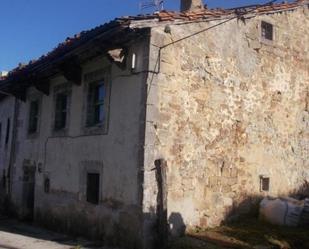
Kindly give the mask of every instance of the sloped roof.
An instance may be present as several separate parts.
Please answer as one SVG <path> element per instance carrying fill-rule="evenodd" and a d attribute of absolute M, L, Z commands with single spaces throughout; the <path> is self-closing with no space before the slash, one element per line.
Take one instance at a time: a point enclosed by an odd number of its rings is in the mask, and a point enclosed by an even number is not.
<path fill-rule="evenodd" d="M 21 64 L 16 68 L 10 72 L 8 76 L 0 79 L 0 90 L 3 82 L 8 82 L 17 75 L 24 75 L 28 72 L 33 72 L 44 63 L 49 62 L 61 57 L 70 52 L 76 49 L 99 36 L 112 30 L 123 29 L 130 29 L 131 24 L 142 22 L 144 23 L 143 27 L 147 27 L 153 21 L 157 23 L 172 22 L 178 21 L 183 22 L 205 20 L 214 20 L 220 18 L 226 18 L 230 16 L 241 15 L 247 12 L 254 14 L 262 14 L 292 10 L 303 5 L 309 5 L 308 0 L 296 0 L 295 2 L 264 5 L 254 5 L 246 6 L 230 9 L 209 9 L 205 6 L 203 10 L 185 12 L 165 11 L 156 12 L 152 14 L 132 16 L 127 16 L 116 19 L 110 22 L 87 31 L 83 31 L 80 33 L 68 38 L 47 54 L 42 56 L 36 60 L 32 60 L 27 64 L 23 65 Z"/>
<path fill-rule="evenodd" d="M 237 13 L 241 14 L 245 12 L 250 12 L 253 14 L 261 14 L 282 11 L 286 11 L 294 9 L 304 4 L 305 1 L 295 1 L 297 2 L 265 5 L 266 6 L 256 5 L 244 6 L 231 9 L 208 9 L 206 8 L 202 10 L 191 12 L 179 12 L 163 11 L 157 14 L 160 21 L 167 21 L 178 20 L 191 21 L 205 19 L 219 18 L 222 17 L 237 14 Z"/>
<path fill-rule="evenodd" d="M 118 20 L 135 21 L 155 19 L 160 22 L 169 21 L 174 21 L 178 20 L 185 21 L 208 20 L 207 19 L 211 20 L 214 18 L 223 18 L 227 16 L 232 15 L 238 14 L 246 12 L 250 12 L 254 14 L 262 14 L 276 12 L 292 10 L 302 5 L 309 4 L 309 0 L 297 0 L 292 2 L 284 2 L 276 4 L 259 4 L 247 6 L 242 6 L 234 8 L 228 9 L 219 8 L 215 9 L 208 9 L 206 5 L 205 8 L 201 10 L 191 11 L 186 12 L 170 11 L 163 10 L 163 11 L 153 13 L 153 14 L 133 16 L 127 16 L 116 19 Z"/>
<path fill-rule="evenodd" d="M 58 56 L 56 55 L 69 50 L 79 45 L 84 41 L 86 41 L 103 32 L 114 27 L 122 25 L 129 25 L 131 22 L 143 20 L 144 21 L 151 20 L 155 19 L 160 22 L 180 20 L 185 21 L 192 21 L 204 19 L 210 19 L 223 17 L 233 15 L 239 11 L 252 11 L 252 13 L 256 13 L 261 14 L 272 12 L 285 11 L 294 9 L 304 4 L 308 4 L 308 1 L 304 0 L 298 0 L 291 3 L 283 3 L 267 5 L 266 6 L 256 5 L 244 6 L 231 9 L 207 9 L 207 7 L 202 10 L 187 12 L 165 11 L 165 10 L 151 14 L 146 15 L 128 16 L 118 18 L 108 23 L 99 26 L 87 31 L 83 31 L 78 34 L 74 35 L 73 37 L 69 37 L 50 52 L 45 55 L 41 56 L 39 59 L 30 61 L 27 65 L 19 65 L 17 68 L 10 72 L 10 74 L 22 69 L 33 64 L 36 64 L 41 61 L 47 60 L 48 58 Z"/>

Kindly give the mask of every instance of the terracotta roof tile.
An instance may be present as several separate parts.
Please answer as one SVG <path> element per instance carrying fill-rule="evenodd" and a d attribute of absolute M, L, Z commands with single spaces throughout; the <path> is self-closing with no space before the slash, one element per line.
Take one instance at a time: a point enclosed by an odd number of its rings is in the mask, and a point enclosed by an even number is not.
<path fill-rule="evenodd" d="M 161 11 L 161 12 L 154 14 L 158 17 L 159 21 L 171 21 L 175 20 L 192 21 L 202 19 L 218 18 L 236 14 L 242 10 L 249 11 L 260 14 L 268 12 L 279 11 L 284 11 L 295 8 L 307 2 L 303 0 L 302 1 L 298 1 L 290 3 L 285 3 L 266 5 L 268 6 L 254 5 L 241 7 L 230 9 L 210 9 L 204 8 L 206 9 L 196 11 L 188 12 Z"/>
<path fill-rule="evenodd" d="M 308 0 L 297 0 L 291 3 L 283 3 L 264 6 L 256 5 L 246 6 L 230 9 L 208 9 L 206 8 L 202 10 L 187 12 L 163 11 L 145 15 L 129 16 L 122 17 L 88 31 L 84 31 L 72 37 L 68 37 L 64 42 L 60 43 L 57 47 L 47 54 L 40 57 L 39 59 L 30 61 L 27 65 L 20 66 L 10 72 L 9 76 L 17 72 L 25 70 L 34 65 L 37 65 L 66 52 L 77 46 L 101 33 L 106 31 L 116 26 L 125 24 L 129 26 L 130 23 L 136 21 L 141 21 L 154 20 L 159 22 L 172 21 L 184 21 L 207 20 L 211 20 L 217 18 L 223 18 L 230 15 L 237 15 L 237 13 L 243 13 L 247 11 L 260 14 L 276 11 L 284 11 L 293 9 L 301 5 L 308 4 L 309 6 Z M 1 82 L 4 79 L 0 79 Z"/>

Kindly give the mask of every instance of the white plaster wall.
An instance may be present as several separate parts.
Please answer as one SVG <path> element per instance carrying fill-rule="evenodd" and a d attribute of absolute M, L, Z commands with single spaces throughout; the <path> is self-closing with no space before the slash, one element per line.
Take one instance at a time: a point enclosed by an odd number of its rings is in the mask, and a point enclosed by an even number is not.
<path fill-rule="evenodd" d="M 74 215 L 85 221 L 92 221 L 98 227 L 108 219 L 113 219 L 117 222 L 122 219 L 121 212 L 131 209 L 132 219 L 136 219 L 140 208 L 140 190 L 139 173 L 141 162 L 140 158 L 143 147 L 143 132 L 144 122 L 143 117 L 144 109 L 144 73 L 132 74 L 130 70 L 130 57 L 133 52 L 137 54 L 140 63 L 136 71 L 144 71 L 144 61 L 147 65 L 147 45 L 138 42 L 130 47 L 126 70 L 122 70 L 102 56 L 82 65 L 83 75 L 101 68 L 110 67 L 110 78 L 111 88 L 109 117 L 107 134 L 102 135 L 84 136 L 84 101 L 87 93 L 84 81 L 81 86 L 73 85 L 72 89 L 68 133 L 65 137 L 53 137 L 52 129 L 53 121 L 53 87 L 66 81 L 64 77 L 60 75 L 51 80 L 51 91 L 49 96 L 45 96 L 32 88 L 28 90 L 28 97 L 38 94 L 42 100 L 39 130 L 38 136 L 34 138 L 29 138 L 27 131 L 29 107 L 29 101 L 21 105 L 18 118 L 20 125 L 17 136 L 17 154 L 14 166 L 13 199 L 18 211 L 22 214 L 22 167 L 24 159 L 31 160 L 38 168 L 39 164 L 43 165 L 43 173 L 36 171 L 35 200 L 35 210 L 41 212 L 47 209 L 50 214 L 51 224 L 54 215 L 67 219 L 79 220 L 68 216 Z M 91 168 L 93 164 L 101 171 L 100 205 L 96 206 L 85 202 L 85 165 Z M 49 175 L 51 194 L 44 193 L 44 175 Z M 102 221 L 103 216 L 109 217 Z M 90 229 L 84 226 L 85 231 Z"/>

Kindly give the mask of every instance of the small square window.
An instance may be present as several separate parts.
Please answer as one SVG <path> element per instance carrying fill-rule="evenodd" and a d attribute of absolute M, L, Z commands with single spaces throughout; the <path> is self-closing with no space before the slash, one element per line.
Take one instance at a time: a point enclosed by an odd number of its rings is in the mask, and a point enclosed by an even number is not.
<path fill-rule="evenodd" d="M 87 126 L 89 127 L 101 124 L 103 124 L 106 115 L 105 114 L 105 104 L 106 88 L 104 82 L 105 81 L 100 81 L 93 83 L 89 84 L 87 106 L 88 104 L 87 111 Z"/>
<path fill-rule="evenodd" d="M 37 100 L 30 102 L 29 119 L 28 133 L 31 134 L 36 133 L 38 128 L 39 112 L 39 101 Z"/>
<path fill-rule="evenodd" d="M 261 176 L 260 179 L 260 188 L 262 192 L 265 191 L 266 191 L 266 192 L 270 190 L 270 179 L 269 177 Z"/>
<path fill-rule="evenodd" d="M 273 40 L 273 25 L 269 23 L 262 21 L 261 26 L 262 38 L 266 39 L 267 40 Z"/>
<path fill-rule="evenodd" d="M 88 173 L 87 176 L 87 202 L 94 204 L 99 204 L 100 182 L 100 174 L 96 173 Z"/>
<path fill-rule="evenodd" d="M 66 126 L 67 117 L 68 99 L 68 94 L 64 92 L 63 92 L 56 94 L 55 113 L 55 117 L 54 130 L 61 130 L 65 128 Z"/>

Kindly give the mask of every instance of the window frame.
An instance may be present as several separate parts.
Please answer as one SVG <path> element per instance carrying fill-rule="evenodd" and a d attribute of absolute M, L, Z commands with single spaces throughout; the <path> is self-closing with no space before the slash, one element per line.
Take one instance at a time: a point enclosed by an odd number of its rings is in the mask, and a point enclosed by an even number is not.
<path fill-rule="evenodd" d="M 88 135 L 107 135 L 108 133 L 110 109 L 111 87 L 112 83 L 110 79 L 110 66 L 105 68 L 101 68 L 96 70 L 86 72 L 83 77 L 84 81 L 84 102 L 83 115 L 82 128 L 83 134 Z M 91 86 L 99 85 L 101 82 L 104 86 L 103 113 L 103 117 L 104 117 L 102 122 L 89 122 L 90 110 L 91 105 L 89 102 Z"/>
<path fill-rule="evenodd" d="M 272 44 L 275 40 L 275 26 L 272 22 L 264 20 L 261 20 L 260 23 L 260 38 L 262 42 L 268 44 Z M 264 29 L 265 25 L 267 30 L 267 27 L 271 27 L 271 38 L 270 40 L 267 36 L 267 31 L 264 35 Z"/>
<path fill-rule="evenodd" d="M 55 99 L 55 108 L 54 127 L 54 131 L 59 131 L 64 130 L 67 126 L 67 122 L 68 104 L 68 94 L 65 92 L 60 92 L 56 94 Z"/>
<path fill-rule="evenodd" d="M 102 80 L 95 81 L 88 84 L 87 101 L 87 108 L 86 110 L 87 114 L 86 127 L 91 127 L 100 126 L 104 125 L 104 124 L 106 117 L 106 107 L 105 109 L 106 104 L 105 104 L 107 96 L 106 88 L 106 84 L 104 79 L 100 79 Z M 98 90 L 100 86 L 103 86 L 103 91 L 104 95 L 102 100 L 100 100 L 99 94 L 100 96 L 99 90 Z M 100 120 L 100 117 L 97 117 L 97 115 L 100 116 L 100 107 L 104 108 L 103 109 L 103 120 Z M 96 93 L 90 93 L 94 91 Z M 97 109 L 99 113 L 96 113 Z M 88 119 L 91 117 L 91 120 Z"/>
<path fill-rule="evenodd" d="M 67 135 L 70 123 L 70 112 L 71 104 L 72 84 L 68 82 L 66 83 L 59 84 L 53 87 L 53 112 L 52 125 L 51 123 L 52 128 L 52 132 L 53 136 L 63 136 Z M 62 95 L 65 95 L 66 97 L 65 122 L 64 120 L 65 126 L 63 127 L 56 128 L 57 117 L 58 113 L 63 113 L 63 109 L 59 111 L 57 109 L 57 103 L 58 105 L 57 98 Z"/>
<path fill-rule="evenodd" d="M 39 129 L 40 115 L 41 103 L 40 98 L 33 98 L 35 99 L 31 99 L 29 103 L 28 118 L 28 125 L 27 132 L 29 136 L 34 135 L 38 133 L 39 133 Z M 33 102 L 37 102 L 37 112 L 35 117 L 32 117 L 32 106 L 31 106 Z M 33 119 L 36 119 L 36 129 L 34 130 L 31 129 Z"/>

